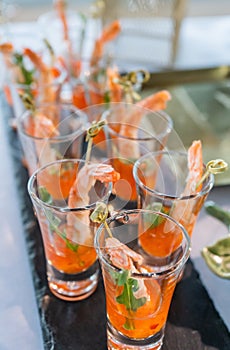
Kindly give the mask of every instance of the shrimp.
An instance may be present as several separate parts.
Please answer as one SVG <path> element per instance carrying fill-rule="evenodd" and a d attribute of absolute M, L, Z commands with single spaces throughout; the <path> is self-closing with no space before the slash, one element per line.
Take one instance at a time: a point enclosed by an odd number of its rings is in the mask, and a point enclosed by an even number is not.
<path fill-rule="evenodd" d="M 203 172 L 202 148 L 202 145 L 200 140 L 194 141 L 188 150 L 188 169 L 189 171 L 187 179 L 185 188 L 181 196 L 181 197 L 190 196 L 200 190 L 202 186 L 202 184 L 196 189 L 197 184 L 200 180 L 202 178 Z M 170 215 L 176 220 L 182 223 L 186 224 L 186 222 L 190 222 L 194 221 L 190 219 L 193 214 L 193 208 L 195 203 L 190 199 L 186 200 L 188 201 L 184 200 L 175 201 L 172 208 Z M 167 227 L 168 230 L 170 223 Z"/>
<path fill-rule="evenodd" d="M 43 103 L 50 103 L 55 102 L 56 98 L 56 88 L 51 86 L 51 85 L 53 81 L 58 75 L 58 70 L 53 67 L 50 67 L 45 64 L 40 56 L 35 52 L 29 48 L 25 48 L 24 51 L 24 55 L 26 55 L 31 61 L 34 65 L 38 71 L 40 76 L 39 77 L 40 84 L 39 85 L 40 90 L 39 93 L 39 98 L 42 104 Z"/>
<path fill-rule="evenodd" d="M 114 20 L 110 25 L 105 28 L 104 29 L 100 37 L 95 42 L 95 44 L 91 58 L 90 65 L 93 66 L 97 64 L 98 64 L 99 60 L 102 58 L 104 50 L 104 47 L 106 43 L 113 40 L 119 34 L 121 30 L 121 26 L 119 21 L 118 20 Z"/>
<path fill-rule="evenodd" d="M 189 195 L 198 191 L 202 188 L 202 187 L 201 183 L 197 189 L 196 186 L 198 182 L 199 182 L 202 177 L 203 171 L 202 147 L 201 141 L 197 140 L 198 141 L 194 141 L 188 150 L 188 161 L 189 173 L 187 181 L 187 184 L 184 193 L 184 195 Z"/>
<path fill-rule="evenodd" d="M 11 61 L 14 48 L 13 49 L 13 44 L 9 42 L 7 42 L 0 45 L 0 52 L 2 53 L 4 60 L 5 63 L 8 68 L 11 68 L 12 66 L 12 61 Z"/>
<path fill-rule="evenodd" d="M 52 121 L 52 120 L 42 113 L 35 111 L 29 119 L 25 129 L 27 134 L 34 138 L 35 149 L 39 163 L 37 167 L 45 165 L 56 160 L 57 156 L 56 150 L 50 147 L 49 139 L 54 137 L 59 136 L 59 132 Z"/>
<path fill-rule="evenodd" d="M 59 131 L 56 129 L 54 124 L 51 119 L 42 114 L 38 113 L 40 114 L 35 114 L 35 116 L 33 118 L 33 127 L 34 125 L 33 135 L 34 137 L 43 138 L 47 138 L 54 137 L 59 135 Z"/>
<path fill-rule="evenodd" d="M 24 51 L 24 55 L 28 56 L 31 61 L 37 69 L 39 72 L 44 74 L 47 73 L 48 69 L 47 65 L 46 65 L 38 54 L 29 48 L 24 48 L 23 53 Z M 46 80 L 48 77 L 49 76 L 46 76 Z"/>
<path fill-rule="evenodd" d="M 21 70 L 19 66 L 15 64 L 13 59 L 14 51 L 14 47 L 12 43 L 11 42 L 7 42 L 0 45 L 0 52 L 1 52 L 3 57 L 4 63 L 8 69 L 10 69 L 15 80 L 16 81 L 20 83 L 24 83 L 24 78 Z"/>
<path fill-rule="evenodd" d="M 164 110 L 167 106 L 167 102 L 172 99 L 171 98 L 171 94 L 166 90 L 162 90 L 158 92 L 153 94 L 142 100 L 137 102 L 136 105 L 137 107 L 141 107 L 140 110 L 132 114 L 132 113 L 128 114 L 128 118 L 125 121 L 134 125 L 139 125 L 142 117 L 141 108 L 148 109 L 152 111 L 157 111 Z"/>
<path fill-rule="evenodd" d="M 165 109 L 167 107 L 167 103 L 170 99 L 171 101 L 171 94 L 166 90 L 162 90 L 158 92 L 157 92 L 138 102 L 137 103 L 138 106 L 149 109 L 153 111 L 157 111 Z"/>
<path fill-rule="evenodd" d="M 106 251 L 109 256 L 109 258 L 113 265 L 120 269 L 128 270 L 132 273 L 137 273 L 143 271 L 141 266 L 143 263 L 143 257 L 139 254 L 134 251 L 114 237 L 110 238 L 110 237 L 106 239 L 106 243 L 105 245 Z M 134 292 L 134 296 L 137 298 L 147 297 L 149 300 L 147 289 L 143 280 L 139 279 L 138 282 L 138 289 Z"/>
<path fill-rule="evenodd" d="M 68 24 L 65 11 L 66 7 L 66 3 L 65 0 L 55 0 L 54 3 L 54 7 L 56 8 L 57 12 L 62 24 L 63 28 L 63 39 L 68 41 L 69 40 L 68 25 Z"/>
<path fill-rule="evenodd" d="M 143 264 L 143 257 L 122 243 L 117 239 L 113 237 L 111 239 L 110 237 L 106 239 L 106 250 L 109 256 L 112 263 L 117 267 L 121 269 L 126 269 L 130 270 L 133 266 L 135 262 L 136 263 L 140 265 Z"/>
<path fill-rule="evenodd" d="M 93 164 L 86 164 L 80 169 L 78 173 L 75 181 L 73 185 L 70 190 L 68 202 L 68 206 L 71 208 L 83 208 L 89 204 L 90 200 L 89 193 L 95 184 L 98 179 L 101 183 L 108 182 L 116 182 L 119 178 L 119 174 L 115 171 L 111 165 L 103 164 L 91 163 Z M 76 230 L 71 230 L 72 234 L 70 239 L 77 243 L 86 244 L 92 243 L 91 241 L 92 239 L 90 229 L 90 220 L 86 209 L 75 213 L 70 212 L 67 217 L 67 226 L 73 226 Z"/>
<path fill-rule="evenodd" d="M 108 90 L 110 91 L 111 95 L 111 102 L 120 102 L 122 99 L 122 89 L 120 85 L 121 84 L 116 83 L 116 79 L 117 81 L 119 78 L 119 74 L 117 68 L 113 68 L 109 67 L 107 68 L 107 72 Z"/>
<path fill-rule="evenodd" d="M 79 77 L 82 67 L 81 61 L 80 58 L 76 59 L 69 33 L 69 28 L 66 13 L 66 2 L 63 0 L 55 0 L 54 5 L 57 11 L 57 13 L 59 17 L 62 24 L 63 30 L 63 36 L 64 50 L 67 54 L 67 57 L 63 58 L 64 64 L 64 65 L 68 71 L 69 69 L 70 75 L 74 76 L 75 77 Z"/>
<path fill-rule="evenodd" d="M 123 123 L 120 129 L 120 134 L 124 136 L 128 137 L 132 139 L 137 139 L 138 127 L 141 121 L 143 115 L 142 108 L 151 110 L 152 111 L 157 111 L 165 108 L 168 100 L 170 100 L 171 96 L 169 92 L 165 90 L 156 93 L 136 103 L 137 108 L 134 112 L 127 109 L 127 112 L 124 111 Z M 138 143 L 134 144 L 132 149 L 128 145 L 124 139 L 120 146 L 120 153 L 124 156 L 128 158 L 133 158 L 137 159 L 140 155 L 138 147 Z"/>

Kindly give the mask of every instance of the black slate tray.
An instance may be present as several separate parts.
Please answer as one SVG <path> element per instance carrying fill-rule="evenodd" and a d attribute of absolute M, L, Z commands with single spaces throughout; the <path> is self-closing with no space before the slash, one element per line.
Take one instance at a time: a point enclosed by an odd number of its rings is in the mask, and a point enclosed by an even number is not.
<path fill-rule="evenodd" d="M 90 298 L 79 302 L 63 302 L 50 293 L 47 283 L 44 254 L 41 236 L 37 221 L 34 215 L 32 205 L 27 190 L 28 173 L 21 163 L 21 149 L 16 132 L 8 125 L 13 112 L 1 97 L 1 107 L 4 111 L 5 123 L 5 130 L 7 134 L 14 166 L 14 175 L 20 200 L 21 214 L 24 227 L 24 231 L 34 284 L 44 341 L 44 350 L 106 350 L 106 332 L 105 327 L 106 323 L 105 302 L 102 278 L 100 277 L 98 288 Z M 183 278 L 176 288 L 169 313 L 162 350 L 230 350 L 230 335 L 225 325 L 217 312 L 191 261 L 190 259 L 186 265 L 185 272 Z"/>

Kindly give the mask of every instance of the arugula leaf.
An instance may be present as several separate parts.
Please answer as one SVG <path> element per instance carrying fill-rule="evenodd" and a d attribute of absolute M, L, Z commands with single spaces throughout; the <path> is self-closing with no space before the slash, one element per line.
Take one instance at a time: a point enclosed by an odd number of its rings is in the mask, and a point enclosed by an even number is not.
<path fill-rule="evenodd" d="M 144 222 L 148 224 L 149 226 L 149 228 L 154 228 L 156 227 L 165 221 L 165 219 L 164 217 L 159 215 L 160 214 L 146 213 L 144 215 Z M 160 212 L 166 214 L 168 214 L 168 210 L 164 209 L 162 204 L 155 202 L 157 203 L 150 204 L 146 206 L 146 210 L 151 210 Z"/>
<path fill-rule="evenodd" d="M 134 323 L 133 325 L 133 320 L 128 318 L 126 318 L 126 320 L 123 326 L 124 329 L 129 330 L 134 330 L 135 328 Z"/>
<path fill-rule="evenodd" d="M 110 92 L 108 91 L 107 90 L 104 94 L 104 103 L 109 104 L 111 101 L 110 96 Z"/>
<path fill-rule="evenodd" d="M 53 201 L 51 196 L 47 190 L 44 186 L 39 186 L 38 190 L 39 196 L 40 199 L 44 202 L 48 204 L 52 204 L 52 200 Z"/>
<path fill-rule="evenodd" d="M 129 272 L 128 270 L 124 270 L 121 272 L 116 274 L 118 275 L 116 276 L 117 278 L 116 284 L 119 286 L 121 286 L 125 284 L 128 278 Z"/>
<path fill-rule="evenodd" d="M 116 299 L 116 301 L 120 304 L 126 305 L 125 306 L 128 311 L 137 311 L 138 308 L 142 306 L 146 303 L 146 299 L 145 297 L 139 298 L 138 299 L 134 296 L 134 292 L 135 292 L 139 289 L 138 282 L 137 280 L 132 278 L 127 278 L 126 283 L 125 282 L 123 291 Z"/>
<path fill-rule="evenodd" d="M 64 232 L 60 231 L 58 227 L 59 227 L 61 220 L 57 217 L 50 211 L 49 210 L 45 210 L 45 214 L 49 222 L 50 229 L 54 232 L 58 234 L 65 242 L 67 247 L 74 252 L 77 252 L 79 245 L 75 243 L 73 243 L 67 238 L 65 230 Z M 38 189 L 38 192 L 41 200 L 46 203 L 48 204 L 52 204 L 54 202 L 53 201 L 52 197 L 44 186 L 40 186 Z"/>
<path fill-rule="evenodd" d="M 137 311 L 137 309 L 145 304 L 147 299 L 144 297 L 140 298 L 136 298 L 134 294 L 139 289 L 138 280 L 133 278 L 129 278 L 129 271 L 127 270 L 123 270 L 120 272 L 115 272 L 111 273 L 112 277 L 114 280 L 117 286 L 123 286 L 123 290 L 121 294 L 118 296 L 116 298 L 117 303 L 122 304 L 125 306 L 127 311 L 128 311 L 129 317 L 126 317 L 126 320 L 123 326 L 125 329 L 130 330 L 134 330 L 135 326 L 132 313 L 136 311 Z"/>
<path fill-rule="evenodd" d="M 50 225 L 50 229 L 59 235 L 65 242 L 67 247 L 73 251 L 73 252 L 77 252 L 79 245 L 76 243 L 72 243 L 66 236 L 66 232 L 64 232 L 60 231 L 58 227 L 61 221 L 61 220 L 51 213 L 51 212 L 46 210 L 45 213 Z"/>

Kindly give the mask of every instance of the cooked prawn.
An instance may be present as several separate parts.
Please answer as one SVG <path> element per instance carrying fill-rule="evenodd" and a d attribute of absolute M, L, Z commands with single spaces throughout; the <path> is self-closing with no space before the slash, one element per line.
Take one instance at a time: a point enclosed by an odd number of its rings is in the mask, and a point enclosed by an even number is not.
<path fill-rule="evenodd" d="M 52 121 L 52 120 L 42 113 L 35 111 L 35 112 L 28 121 L 28 125 L 26 126 L 26 130 L 27 134 L 34 138 L 34 142 L 38 161 L 37 167 L 45 165 L 56 160 L 57 160 L 57 155 L 56 150 L 50 147 L 49 139 L 58 136 L 59 132 Z"/>
<path fill-rule="evenodd" d="M 202 177 L 203 171 L 202 149 L 202 145 L 200 140 L 196 141 L 193 141 L 192 145 L 188 148 L 188 171 L 189 171 L 187 179 L 185 188 L 181 196 L 182 198 L 188 196 L 188 197 L 195 193 L 201 189 L 202 185 L 199 186 L 199 188 L 196 188 L 197 183 L 199 182 Z M 187 222 L 193 222 L 193 219 L 191 218 L 193 211 L 194 203 L 191 199 L 185 200 L 179 200 L 174 203 L 172 208 L 170 214 L 173 218 L 183 224 Z M 169 226 L 166 227 L 169 229 Z"/>
<path fill-rule="evenodd" d="M 62 0 L 55 0 L 54 5 L 55 8 L 62 24 L 63 30 L 64 51 L 66 51 L 64 54 L 65 57 L 67 53 L 67 57 L 62 58 L 62 61 L 64 61 L 64 65 L 69 72 L 69 74 L 75 77 L 79 77 L 81 70 L 82 67 L 80 57 L 76 59 L 76 54 L 74 54 L 73 46 L 70 38 L 68 22 L 66 14 L 66 1 Z"/>
<path fill-rule="evenodd" d="M 110 259 L 114 266 L 121 269 L 126 269 L 131 270 L 132 266 L 133 267 L 134 263 L 136 263 L 140 265 L 143 263 L 143 257 L 134 251 L 129 248 L 129 247 L 122 243 L 117 239 L 113 237 L 110 237 L 106 239 L 106 243 L 105 247 Z"/>
<path fill-rule="evenodd" d="M 110 238 L 109 236 L 106 240 L 105 248 L 111 262 L 115 266 L 120 269 L 124 269 L 130 271 L 130 273 L 137 273 L 142 271 L 143 257 L 139 254 L 134 251 L 114 237 Z M 135 298 L 147 297 L 149 300 L 147 289 L 143 280 L 139 279 L 138 282 L 138 289 L 134 293 Z"/>
<path fill-rule="evenodd" d="M 0 51 L 3 56 L 4 60 L 5 63 L 8 68 L 12 67 L 12 56 L 14 48 L 12 43 L 10 42 L 5 42 L 7 43 L 0 44 Z"/>
<path fill-rule="evenodd" d="M 64 0 L 55 0 L 54 3 L 54 7 L 56 8 L 57 12 L 62 24 L 63 28 L 63 39 L 65 40 L 69 40 L 69 37 L 68 24 L 65 11 L 66 7 L 66 1 Z"/>
<path fill-rule="evenodd" d="M 18 65 L 15 64 L 13 58 L 14 51 L 14 47 L 12 43 L 11 42 L 7 42 L 0 45 L 0 52 L 1 52 L 3 57 L 4 63 L 8 69 L 10 69 L 15 80 L 16 81 L 20 83 L 24 83 L 24 78 L 21 70 Z"/>
<path fill-rule="evenodd" d="M 36 113 L 33 118 L 33 125 L 34 127 L 33 134 L 32 136 L 40 138 L 49 138 L 54 137 L 59 135 L 59 132 L 55 126 L 52 120 L 44 115 L 45 114 L 37 113 Z"/>
<path fill-rule="evenodd" d="M 142 100 L 137 102 L 136 105 L 140 106 L 140 107 L 149 109 L 153 111 L 156 111 L 163 110 L 167 107 L 167 103 L 170 99 L 171 101 L 171 94 L 166 90 L 162 90 L 158 92 L 153 94 Z"/>
<path fill-rule="evenodd" d="M 104 48 L 105 44 L 110 41 L 117 37 L 121 30 L 121 26 L 119 21 L 117 20 L 115 20 L 109 25 L 105 28 L 104 29 L 101 35 L 95 42 L 95 44 L 91 58 L 90 65 L 93 66 L 97 64 L 102 57 L 103 56 Z"/>
<path fill-rule="evenodd" d="M 71 208 L 83 208 L 88 205 L 90 200 L 89 193 L 95 184 L 97 180 L 101 182 L 116 182 L 119 178 L 119 174 L 115 171 L 111 165 L 94 163 L 90 164 L 86 163 L 80 170 L 77 175 L 76 179 L 73 185 L 70 190 L 68 202 L 68 206 Z M 87 211 L 82 210 L 78 212 L 68 214 L 67 221 L 67 226 L 74 226 L 75 230 L 72 230 L 74 237 L 71 237 L 72 240 L 78 243 L 85 244 L 90 244 L 92 238 L 90 231 L 90 220 Z"/>
<path fill-rule="evenodd" d="M 26 55 L 31 61 L 39 72 L 38 86 L 39 88 L 39 98 L 41 103 L 51 103 L 56 101 L 56 88 L 52 86 L 52 84 L 54 80 L 60 73 L 59 71 L 52 66 L 51 67 L 45 64 L 40 56 L 35 52 L 29 48 L 24 48 L 24 55 Z"/>
<path fill-rule="evenodd" d="M 110 93 L 110 98 L 111 102 L 121 102 L 122 98 L 122 90 L 121 85 L 116 82 L 119 78 L 119 73 L 117 68 L 116 67 L 110 68 L 112 67 L 108 67 L 107 70 L 107 78 L 108 90 Z"/>
<path fill-rule="evenodd" d="M 156 93 L 136 103 L 135 106 L 137 106 L 136 110 L 133 111 L 128 109 L 124 110 L 123 118 L 121 127 L 119 133 L 124 136 L 133 140 L 137 139 L 138 127 L 141 121 L 143 114 L 141 108 L 148 109 L 152 111 L 157 111 L 165 108 L 168 100 L 170 100 L 171 96 L 169 92 L 165 90 Z M 120 144 L 120 152 L 123 157 L 132 158 L 137 159 L 140 155 L 138 145 L 138 143 L 133 142 L 133 147 L 128 147 L 128 140 L 126 143 L 124 138 Z"/>

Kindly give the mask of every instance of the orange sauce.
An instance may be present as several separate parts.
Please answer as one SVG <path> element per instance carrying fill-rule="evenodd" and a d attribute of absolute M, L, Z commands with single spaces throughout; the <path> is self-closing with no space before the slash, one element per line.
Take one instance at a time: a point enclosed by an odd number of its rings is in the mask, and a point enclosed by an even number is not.
<path fill-rule="evenodd" d="M 180 245 L 182 240 L 182 233 L 177 230 L 174 224 L 172 224 L 166 225 L 164 220 L 155 227 L 151 226 L 146 230 L 140 223 L 139 234 L 139 243 L 143 249 L 148 253 L 157 257 L 166 257 L 173 253 Z"/>
<path fill-rule="evenodd" d="M 82 109 L 87 107 L 87 104 L 85 95 L 84 86 L 82 85 L 76 85 L 73 89 L 73 93 L 72 98 L 73 106 L 74 104 L 77 108 Z"/>
<path fill-rule="evenodd" d="M 66 169 L 63 163 L 63 166 L 60 166 L 52 173 L 45 169 L 41 172 L 38 175 L 38 180 L 39 186 L 44 186 L 53 199 L 57 200 L 60 199 L 64 199 L 68 197 L 71 188 L 76 178 L 77 171 L 77 167 L 78 165 L 76 164 L 71 168 Z"/>
<path fill-rule="evenodd" d="M 120 179 L 114 186 L 116 193 L 116 195 L 122 199 L 127 200 L 133 201 L 137 200 L 137 194 L 135 181 L 133 177 L 133 164 L 130 160 L 130 162 L 124 162 L 118 158 L 114 158 L 112 161 L 112 164 L 115 170 L 119 173 L 120 173 Z"/>
<path fill-rule="evenodd" d="M 49 239 L 45 231 L 43 231 L 43 237 L 46 254 L 47 259 L 56 269 L 65 273 L 72 274 L 78 273 L 83 271 L 93 264 L 96 260 L 97 256 L 94 247 L 90 246 L 79 245 L 76 251 L 71 250 L 67 245 L 64 239 L 54 232 L 52 238 L 52 243 Z M 64 228 L 63 226 L 58 229 L 64 232 Z"/>
<path fill-rule="evenodd" d="M 128 311 L 125 306 L 125 305 L 117 303 L 116 298 L 118 296 L 122 293 L 123 286 L 120 287 L 115 285 L 108 273 L 104 272 L 105 274 L 104 278 L 105 282 L 106 299 L 108 318 L 115 329 L 128 337 L 138 339 L 150 337 L 160 331 L 164 325 L 166 321 L 171 300 L 175 286 L 175 281 L 169 281 L 162 286 L 155 280 L 145 280 L 145 285 L 147 289 L 148 298 L 144 305 L 140 307 L 135 311 Z M 127 322 L 132 325 L 131 329 L 126 329 L 125 325 Z"/>

